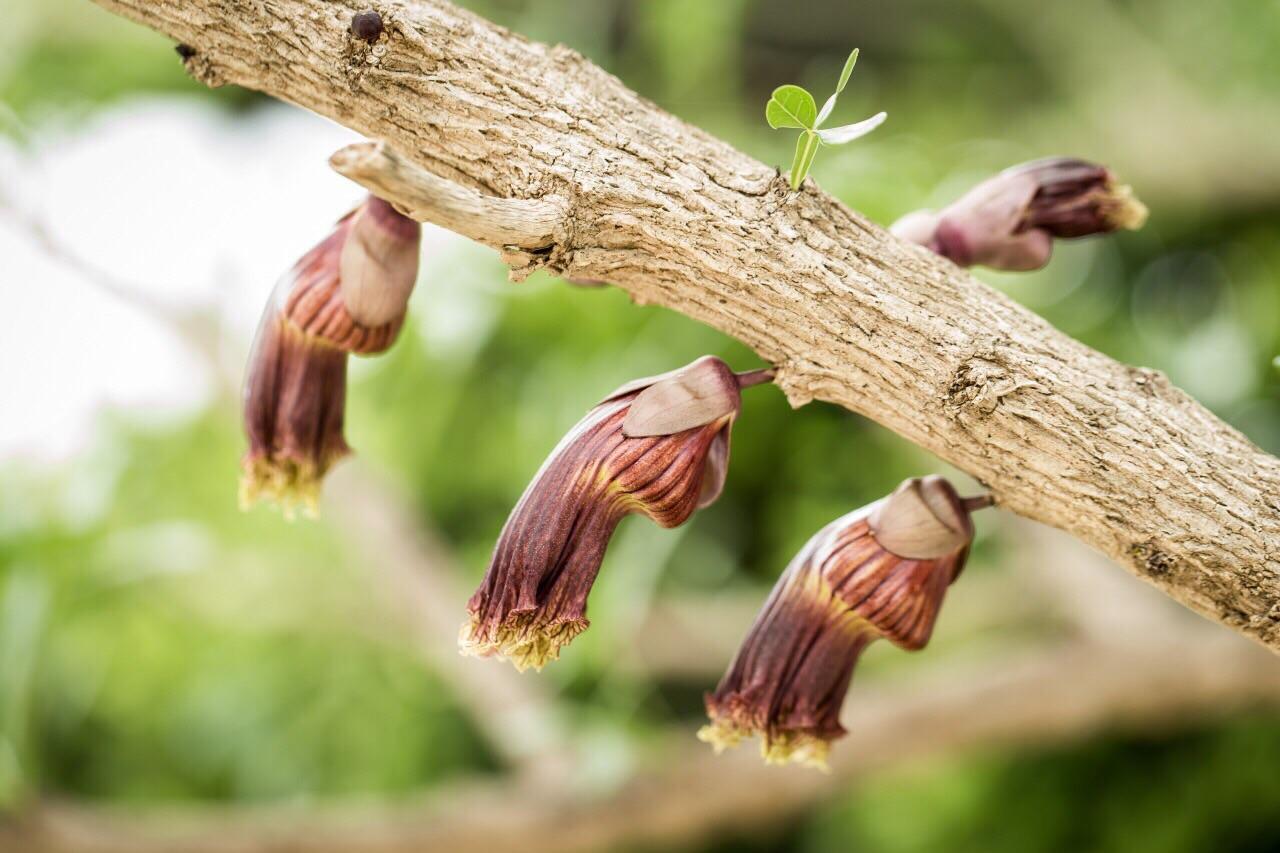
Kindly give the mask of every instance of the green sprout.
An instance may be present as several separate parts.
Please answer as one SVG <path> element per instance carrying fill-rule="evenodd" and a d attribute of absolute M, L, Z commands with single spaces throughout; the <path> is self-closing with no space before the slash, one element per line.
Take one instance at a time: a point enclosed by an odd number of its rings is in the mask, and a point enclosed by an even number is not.
<path fill-rule="evenodd" d="M 856 47 L 846 60 L 836 89 L 819 112 L 813 95 L 801 86 L 788 84 L 775 88 L 766 106 L 766 119 L 772 129 L 795 128 L 803 131 L 798 138 L 791 170 L 791 188 L 798 191 L 809 171 L 820 145 L 843 145 L 865 135 L 880 125 L 886 119 L 886 112 L 881 112 L 860 122 L 829 129 L 820 128 L 833 111 L 839 95 L 846 87 L 860 52 Z"/>

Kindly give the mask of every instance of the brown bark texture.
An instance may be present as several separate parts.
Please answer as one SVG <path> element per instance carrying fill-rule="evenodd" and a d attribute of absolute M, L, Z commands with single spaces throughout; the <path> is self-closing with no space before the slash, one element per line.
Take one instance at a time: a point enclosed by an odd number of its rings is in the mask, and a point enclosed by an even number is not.
<path fill-rule="evenodd" d="M 775 170 L 661 110 L 570 49 L 534 43 L 441 0 L 377 0 L 385 31 L 372 45 L 351 34 L 352 14 L 369 8 L 368 0 L 94 0 L 189 46 L 187 68 L 208 85 L 239 84 L 296 103 L 380 142 L 338 154 L 334 166 L 414 213 L 502 250 L 517 278 L 541 267 L 568 278 L 614 282 L 641 303 L 664 305 L 740 339 L 778 368 L 778 383 L 794 406 L 822 399 L 873 419 L 979 479 L 1006 509 L 1069 531 L 1190 607 L 1280 650 L 1280 461 L 1264 453 L 1154 371 L 1119 363 L 1057 331 L 1044 320 L 940 258 L 892 237 L 809 181 L 795 194 Z"/>

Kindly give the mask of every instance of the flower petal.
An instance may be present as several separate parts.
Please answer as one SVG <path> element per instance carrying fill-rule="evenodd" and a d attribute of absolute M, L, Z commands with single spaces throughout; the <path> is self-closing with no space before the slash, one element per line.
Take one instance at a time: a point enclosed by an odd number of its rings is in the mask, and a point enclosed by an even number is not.
<path fill-rule="evenodd" d="M 709 506 L 719 498 L 723 490 L 727 477 L 730 452 L 730 427 L 726 426 L 717 433 L 708 451 L 704 470 L 702 487 L 697 504 L 699 509 Z"/>
<path fill-rule="evenodd" d="M 736 412 L 740 404 L 740 395 L 736 377 L 720 359 L 701 359 L 684 370 L 658 381 L 641 391 L 634 400 L 623 426 L 624 433 L 630 437 L 668 435 L 711 423 Z"/>
<path fill-rule="evenodd" d="M 587 627 L 586 602 L 615 527 L 626 514 L 641 513 L 663 527 L 676 527 L 720 493 L 728 456 L 728 434 L 737 405 L 737 379 L 722 361 L 704 358 L 653 383 L 609 398 L 591 410 L 556 447 L 523 494 L 504 527 L 481 585 L 468 603 L 469 620 L 459 637 L 464 654 L 507 656 L 518 668 L 539 667 L 559 656 L 561 648 Z M 731 387 L 734 399 L 730 412 L 706 423 L 643 435 L 628 435 L 623 427 L 638 401 L 655 388 L 658 409 L 670 405 L 686 413 L 694 396 L 708 383 Z"/>
<path fill-rule="evenodd" d="M 860 654 L 874 640 L 883 636 L 902 648 L 917 649 L 928 643 L 945 591 L 962 568 L 973 533 L 967 510 L 949 484 L 939 478 L 906 481 L 892 496 L 834 521 L 811 538 L 782 574 L 716 691 L 705 698 L 711 724 L 698 733 L 718 751 L 750 735 L 760 735 L 765 761 L 821 764 L 829 742 L 843 734 L 838 715 Z M 878 526 L 916 546 L 923 539 L 931 548 L 941 540 L 940 527 L 951 550 L 930 560 L 904 557 L 887 550 L 876 536 L 871 519 L 879 518 Z"/>

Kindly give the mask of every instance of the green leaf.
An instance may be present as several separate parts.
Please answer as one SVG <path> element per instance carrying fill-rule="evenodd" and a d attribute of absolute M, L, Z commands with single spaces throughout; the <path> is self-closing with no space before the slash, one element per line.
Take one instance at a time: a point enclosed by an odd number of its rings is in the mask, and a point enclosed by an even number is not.
<path fill-rule="evenodd" d="M 842 145 L 868 134 L 882 124 L 887 117 L 887 113 L 881 112 L 860 122 L 830 129 L 819 130 L 815 132 L 823 143 L 830 145 Z"/>
<path fill-rule="evenodd" d="M 829 116 L 833 110 L 837 101 L 838 93 L 833 93 L 827 100 L 818 114 L 815 124 L 815 129 L 821 126 Z"/>
<path fill-rule="evenodd" d="M 848 57 L 841 73 L 835 93 L 837 95 L 843 91 L 849 80 L 859 55 L 859 48 L 854 48 Z"/>
<path fill-rule="evenodd" d="M 813 129 L 817 111 L 813 96 L 806 90 L 799 86 L 788 84 L 776 88 L 766 106 L 766 119 L 773 129 L 786 128 Z"/>
<path fill-rule="evenodd" d="M 819 140 L 815 133 L 807 131 L 799 136 L 791 170 L 791 186 L 792 190 L 798 190 L 801 186 L 810 169 L 819 146 Z"/>
<path fill-rule="evenodd" d="M 836 90 L 827 100 L 819 112 L 814 125 L 815 129 L 821 126 L 830 115 L 836 105 L 839 94 L 843 91 L 847 84 L 857 60 L 859 53 L 859 49 L 855 48 L 849 56 L 842 71 Z"/>

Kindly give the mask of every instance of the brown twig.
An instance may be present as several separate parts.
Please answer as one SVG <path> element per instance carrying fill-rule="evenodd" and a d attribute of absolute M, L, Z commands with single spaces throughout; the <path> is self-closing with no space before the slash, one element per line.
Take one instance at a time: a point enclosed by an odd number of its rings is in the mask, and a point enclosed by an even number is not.
<path fill-rule="evenodd" d="M 762 368 L 748 371 L 736 374 L 738 380 L 739 388 L 743 389 L 762 384 L 773 382 L 776 374 L 774 368 Z"/>

